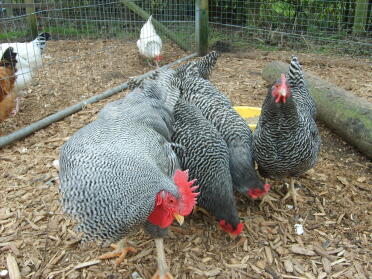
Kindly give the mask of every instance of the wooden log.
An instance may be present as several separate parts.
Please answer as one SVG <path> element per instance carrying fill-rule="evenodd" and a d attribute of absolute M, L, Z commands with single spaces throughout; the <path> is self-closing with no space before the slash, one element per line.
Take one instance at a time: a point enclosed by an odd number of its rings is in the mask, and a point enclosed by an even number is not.
<path fill-rule="evenodd" d="M 310 93 L 315 101 L 317 109 L 317 117 L 328 127 L 339 135 L 345 140 L 354 146 L 369 158 L 372 158 L 372 104 L 365 99 L 356 96 L 349 92 L 326 81 L 312 74 L 303 72 L 307 81 Z M 271 83 L 278 79 L 281 73 L 287 73 L 289 65 L 282 62 L 276 61 L 270 63 L 263 68 L 262 75 L 265 80 Z"/>
<path fill-rule="evenodd" d="M 155 27 L 156 29 L 160 31 L 171 40 L 173 41 L 180 46 L 180 48 L 186 51 L 190 50 L 190 47 L 185 43 L 183 39 L 177 37 L 174 33 L 153 17 L 152 19 L 152 23 Z M 141 17 L 145 20 L 149 19 L 150 14 L 149 14 L 133 2 L 128 0 L 121 0 L 121 4 L 122 3 L 128 7 L 128 8 Z"/>

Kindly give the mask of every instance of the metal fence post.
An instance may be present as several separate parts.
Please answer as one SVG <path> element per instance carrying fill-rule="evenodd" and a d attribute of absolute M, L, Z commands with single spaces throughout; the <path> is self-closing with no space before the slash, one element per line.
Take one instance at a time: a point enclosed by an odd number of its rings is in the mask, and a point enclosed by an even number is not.
<path fill-rule="evenodd" d="M 35 11 L 35 5 L 34 0 L 25 0 L 26 8 L 27 19 L 30 29 L 31 33 L 33 37 L 36 37 L 38 33 L 37 28 L 37 21 Z"/>
<path fill-rule="evenodd" d="M 205 55 L 208 51 L 208 0 L 196 0 L 195 10 L 196 22 L 196 37 L 197 51 L 199 55 L 200 56 L 201 56 Z"/>

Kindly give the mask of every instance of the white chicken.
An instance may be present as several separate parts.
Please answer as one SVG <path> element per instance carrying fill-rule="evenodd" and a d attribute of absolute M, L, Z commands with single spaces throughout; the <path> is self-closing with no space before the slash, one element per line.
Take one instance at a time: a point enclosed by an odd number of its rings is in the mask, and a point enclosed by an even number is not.
<path fill-rule="evenodd" d="M 155 61 L 157 67 L 159 67 L 158 63 L 164 58 L 160 55 L 162 47 L 162 41 L 160 37 L 158 36 L 152 23 L 152 15 L 151 15 L 141 29 L 140 34 L 140 38 L 137 42 L 137 46 L 141 55 L 147 58 L 147 59 L 151 59 Z"/>
<path fill-rule="evenodd" d="M 42 59 L 42 54 L 45 47 L 46 43 L 50 38 L 50 34 L 45 32 L 38 35 L 33 41 L 21 43 L 17 42 L 13 43 L 4 43 L 0 44 L 0 57 L 4 51 L 10 47 L 12 47 L 17 54 L 16 58 L 17 62 L 16 67 L 17 70 L 15 74 L 16 75 L 15 90 L 18 96 L 22 95 L 21 92 L 32 80 L 32 72 L 41 67 L 43 62 Z M 19 98 L 17 98 L 16 103 L 15 114 L 19 109 Z"/>

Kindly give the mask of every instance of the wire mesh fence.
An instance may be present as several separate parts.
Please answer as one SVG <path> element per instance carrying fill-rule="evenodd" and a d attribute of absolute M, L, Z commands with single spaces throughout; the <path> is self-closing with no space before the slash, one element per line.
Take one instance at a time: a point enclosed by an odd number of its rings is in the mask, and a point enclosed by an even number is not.
<path fill-rule="evenodd" d="M 279 1 L 244 0 L 209 0 L 210 36 L 212 43 L 222 40 L 228 40 L 237 45 L 253 44 L 264 47 L 301 48 L 316 51 L 321 49 L 358 55 L 370 55 L 372 51 L 372 3 L 367 0 L 286 0 Z"/>
<path fill-rule="evenodd" d="M 153 15 L 153 23 L 157 32 L 162 39 L 164 51 L 170 53 L 163 63 L 165 64 L 187 55 L 183 52 L 174 51 L 173 44 L 167 44 L 171 41 L 175 41 L 185 49 L 191 49 L 195 43 L 194 37 L 195 15 L 195 1 L 163 1 L 159 3 L 150 0 L 140 1 L 66 0 L 15 0 L 11 1 L 0 1 L 0 14 L 1 28 L 0 33 L 1 55 L 11 43 L 20 42 L 13 46 L 18 54 L 17 58 L 16 87 L 19 82 L 27 78 L 27 84 L 16 94 L 21 96 L 28 92 L 27 102 L 21 109 L 21 113 L 25 110 L 25 106 L 34 105 L 38 114 L 31 118 L 27 123 L 12 125 L 5 133 L 11 132 L 24 124 L 29 124 L 59 110 L 116 86 L 126 81 L 131 77 L 141 74 L 151 69 L 146 63 L 141 63 L 138 53 L 136 42 L 140 37 L 140 31 L 149 15 Z M 51 40 L 46 43 L 45 50 L 39 56 L 39 46 L 33 41 L 40 32 L 48 32 L 51 36 Z M 28 62 L 37 55 L 38 67 L 33 68 L 29 67 Z M 9 74 L 0 78 L 2 80 L 10 78 Z M 67 93 L 66 101 L 61 101 Z M 64 104 L 56 107 L 54 103 Z M 21 59 L 25 59 L 24 63 L 20 63 Z M 0 97 L 0 106 L 2 101 Z"/>
<path fill-rule="evenodd" d="M 153 1 L 149 0 L 143 1 L 113 1 L 91 0 L 86 1 L 78 0 L 36 0 L 32 1 L 24 1 L 4 1 L 0 5 L 5 11 L 1 13 L 2 31 L 1 40 L 17 40 L 31 39 L 29 25 L 30 15 L 36 18 L 37 29 L 49 32 L 53 35 L 53 40 L 66 39 L 73 39 L 90 38 L 88 39 L 105 38 L 134 39 L 138 38 L 139 31 L 145 21 L 141 16 L 132 9 L 128 8 L 127 3 L 131 2 L 161 22 L 177 36 L 182 40 L 186 42 L 187 46 L 190 48 L 194 40 L 192 35 L 194 31 L 195 10 L 194 1 Z"/>

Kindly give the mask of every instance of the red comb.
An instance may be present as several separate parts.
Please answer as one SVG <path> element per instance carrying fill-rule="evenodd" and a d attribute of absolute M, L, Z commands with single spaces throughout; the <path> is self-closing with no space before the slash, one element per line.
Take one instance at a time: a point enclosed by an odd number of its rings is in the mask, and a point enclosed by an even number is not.
<path fill-rule="evenodd" d="M 179 170 L 176 170 L 174 177 L 174 182 L 178 187 L 178 188 L 180 195 L 180 205 L 181 203 L 180 209 L 181 207 L 179 214 L 185 216 L 189 215 L 196 204 L 197 198 L 199 194 L 199 192 L 193 192 L 198 189 L 199 186 L 193 186 L 194 182 L 195 184 L 196 179 L 189 181 L 189 174 L 188 170 L 183 171 Z"/>
<path fill-rule="evenodd" d="M 231 234 L 232 235 L 239 235 L 243 229 L 243 224 L 241 223 L 238 224 L 235 230 L 233 228 L 231 224 L 225 222 L 227 221 L 224 220 L 220 220 L 219 223 L 220 227 L 226 232 Z"/>
<path fill-rule="evenodd" d="M 270 184 L 264 184 L 264 189 L 262 190 L 258 188 L 252 188 L 248 190 L 248 194 L 251 198 L 256 199 L 268 193 L 271 187 Z"/>

